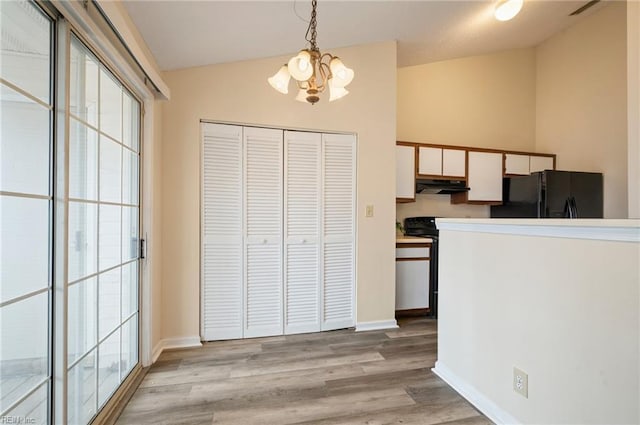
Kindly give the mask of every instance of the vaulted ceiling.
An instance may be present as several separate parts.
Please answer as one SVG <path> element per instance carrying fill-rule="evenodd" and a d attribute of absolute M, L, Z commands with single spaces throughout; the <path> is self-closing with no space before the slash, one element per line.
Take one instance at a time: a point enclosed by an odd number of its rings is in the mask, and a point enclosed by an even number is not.
<path fill-rule="evenodd" d="M 317 7 L 318 43 L 320 50 L 392 40 L 398 41 L 398 67 L 408 66 L 454 58 L 488 53 L 508 49 L 534 46 L 600 8 L 606 3 L 602 1 L 578 16 L 568 16 L 588 1 L 526 0 L 521 12 L 512 21 L 500 22 L 492 18 L 496 1 L 483 0 L 467 1 L 446 0 L 384 1 L 344 1 L 320 0 Z M 155 57 L 161 69 L 166 70 L 292 54 L 306 46 L 305 36 L 311 9 L 311 1 L 182 1 L 133 0 L 123 3 Z"/>

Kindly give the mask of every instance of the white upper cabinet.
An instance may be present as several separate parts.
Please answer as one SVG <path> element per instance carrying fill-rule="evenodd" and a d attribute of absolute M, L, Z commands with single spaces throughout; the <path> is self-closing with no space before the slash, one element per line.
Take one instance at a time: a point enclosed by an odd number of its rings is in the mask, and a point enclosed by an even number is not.
<path fill-rule="evenodd" d="M 529 156 L 520 154 L 505 154 L 505 175 L 527 175 L 530 173 L 529 168 Z"/>
<path fill-rule="evenodd" d="M 516 154 L 505 154 L 505 175 L 527 175 L 534 172 L 554 169 L 554 157 L 551 156 Z"/>
<path fill-rule="evenodd" d="M 464 179 L 466 175 L 466 151 L 463 149 L 452 149 L 418 146 L 419 155 L 418 160 L 418 174 L 423 175 L 449 177 Z"/>
<path fill-rule="evenodd" d="M 421 146 L 418 149 L 418 174 L 423 175 L 435 175 L 439 176 L 442 175 L 442 148 L 425 147 Z"/>
<path fill-rule="evenodd" d="M 529 168 L 531 173 L 540 171 L 549 170 L 555 170 L 554 163 L 554 158 L 547 156 L 535 156 L 531 155 L 530 158 L 530 164 Z"/>
<path fill-rule="evenodd" d="M 443 149 L 442 156 L 442 175 L 446 177 L 456 177 L 464 179 L 466 175 L 466 151 L 459 149 Z"/>
<path fill-rule="evenodd" d="M 412 146 L 406 146 L 398 145 L 396 148 L 396 198 L 404 200 L 415 200 L 415 148 Z"/>
<path fill-rule="evenodd" d="M 503 179 L 502 161 L 503 153 L 468 151 L 468 185 L 470 189 L 467 196 L 467 201 L 490 202 L 502 202 L 502 177 Z"/>

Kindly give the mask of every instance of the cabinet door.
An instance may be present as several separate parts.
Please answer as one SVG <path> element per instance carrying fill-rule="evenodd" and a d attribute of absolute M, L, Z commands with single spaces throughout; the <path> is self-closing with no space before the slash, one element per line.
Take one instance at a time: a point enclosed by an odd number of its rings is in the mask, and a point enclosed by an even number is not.
<path fill-rule="evenodd" d="M 466 151 L 457 149 L 443 149 L 442 154 L 442 176 L 465 178 L 466 174 Z"/>
<path fill-rule="evenodd" d="M 420 309 L 429 307 L 429 260 L 420 260 L 418 261 L 396 261 L 396 302 L 395 306 L 396 310 Z"/>
<path fill-rule="evenodd" d="M 528 155 L 514 154 L 505 154 L 505 175 L 526 175 L 530 174 L 529 165 L 530 159 Z"/>
<path fill-rule="evenodd" d="M 242 212 L 243 198 L 242 194 L 243 180 L 242 166 L 243 160 L 242 127 L 237 126 L 202 123 L 202 129 L 202 212 L 201 237 L 202 248 L 201 279 L 201 308 L 202 314 L 201 335 L 204 340 L 243 338 L 243 227 Z"/>
<path fill-rule="evenodd" d="M 320 331 L 320 242 L 321 184 L 321 134 L 307 132 L 285 131 L 285 174 L 284 215 L 285 234 L 284 277 L 284 328 L 285 334 Z"/>
<path fill-rule="evenodd" d="M 282 255 L 283 235 L 282 231 L 283 163 L 282 158 L 283 130 L 244 127 L 244 149 L 245 199 L 244 203 L 245 219 L 245 274 L 244 297 L 245 306 L 244 337 L 254 337 L 283 334 Z"/>
<path fill-rule="evenodd" d="M 529 168 L 531 173 L 540 171 L 549 170 L 554 170 L 554 161 L 553 157 L 543 156 L 530 156 L 530 164 Z"/>
<path fill-rule="evenodd" d="M 418 146 L 418 174 L 423 175 L 433 175 L 442 176 L 442 148 L 437 148 Z"/>
<path fill-rule="evenodd" d="M 470 190 L 468 193 L 468 201 L 493 202 L 502 202 L 502 153 L 468 151 L 468 183 Z"/>
<path fill-rule="evenodd" d="M 323 134 L 322 158 L 323 182 L 323 211 L 322 296 L 322 330 L 336 329 L 354 326 L 355 322 L 354 312 L 355 286 L 355 189 L 356 185 L 355 170 L 356 149 L 355 136 L 349 135 Z"/>
<path fill-rule="evenodd" d="M 396 146 L 396 198 L 407 200 L 408 199 L 415 199 L 415 148 L 411 146 L 400 146 Z"/>

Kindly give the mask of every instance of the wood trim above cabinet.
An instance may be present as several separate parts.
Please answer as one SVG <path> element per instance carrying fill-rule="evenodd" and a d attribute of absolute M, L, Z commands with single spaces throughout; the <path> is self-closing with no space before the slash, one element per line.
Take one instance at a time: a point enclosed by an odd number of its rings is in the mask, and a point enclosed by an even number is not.
<path fill-rule="evenodd" d="M 557 166 L 557 158 L 556 154 L 509 150 L 466 146 L 459 146 L 431 143 L 427 143 L 403 141 L 397 141 L 395 145 L 404 146 L 410 146 L 415 148 L 415 178 L 438 180 L 457 180 L 466 181 L 469 185 L 469 152 L 491 153 L 502 154 L 502 168 L 501 173 L 503 177 L 512 177 L 520 175 L 518 174 L 506 174 L 506 155 L 520 155 L 534 157 L 543 157 L 552 158 L 553 162 L 553 169 L 555 170 Z M 419 174 L 419 147 L 434 148 L 445 150 L 461 150 L 465 151 L 465 176 L 452 176 L 437 174 Z M 450 195 L 450 202 L 453 204 L 459 204 L 464 203 L 474 205 L 501 205 L 502 201 L 469 201 L 467 192 L 461 192 Z M 407 198 L 396 198 L 396 203 L 402 203 L 415 202 L 415 199 Z"/>

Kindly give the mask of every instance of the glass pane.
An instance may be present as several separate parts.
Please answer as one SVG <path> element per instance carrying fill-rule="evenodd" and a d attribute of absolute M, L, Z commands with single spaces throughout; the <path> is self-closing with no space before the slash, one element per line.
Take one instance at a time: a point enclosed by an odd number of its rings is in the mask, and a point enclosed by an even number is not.
<path fill-rule="evenodd" d="M 138 310 L 138 271 L 137 262 L 133 262 L 123 266 L 122 271 L 122 321 L 126 320 L 130 315 Z"/>
<path fill-rule="evenodd" d="M 50 148 L 50 114 L 49 110 L 1 84 L 0 85 L 1 110 L 0 117 L 0 190 L 41 195 L 49 195 Z"/>
<path fill-rule="evenodd" d="M 121 203 L 121 153 L 122 149 L 120 145 L 101 135 L 100 142 L 100 201 Z"/>
<path fill-rule="evenodd" d="M 72 198 L 90 200 L 97 200 L 97 182 L 98 140 L 96 131 L 74 119 L 71 119 L 70 128 L 69 167 L 69 196 Z"/>
<path fill-rule="evenodd" d="M 97 128 L 98 96 L 98 78 L 99 66 L 97 61 L 74 36 L 71 43 L 70 90 L 70 113 Z"/>
<path fill-rule="evenodd" d="M 104 338 L 113 330 L 120 325 L 121 321 L 120 304 L 120 290 L 121 268 L 117 268 L 113 270 L 98 276 L 99 288 L 98 300 L 99 322 L 99 341 Z"/>
<path fill-rule="evenodd" d="M 97 206 L 94 204 L 88 204 L 80 202 L 69 202 L 69 212 L 68 263 L 68 278 L 70 283 L 84 277 L 93 274 L 97 272 Z"/>
<path fill-rule="evenodd" d="M 49 283 L 49 200 L 43 199 L 22 198 L 9 196 L 0 196 L 0 302 L 4 302 L 22 295 L 47 287 Z"/>
<path fill-rule="evenodd" d="M 121 263 L 121 206 L 101 205 L 100 208 L 99 241 L 99 265 L 100 271 L 108 269 Z"/>
<path fill-rule="evenodd" d="M 123 94 L 123 144 L 127 146 L 137 153 L 139 150 L 139 120 L 140 116 L 139 107 L 139 103 L 130 94 L 125 91 Z"/>
<path fill-rule="evenodd" d="M 23 396 L 48 376 L 48 319 L 49 313 L 48 300 L 49 294 L 47 292 L 10 304 L 0 308 L 0 372 L 0 412 L 4 411 L 7 407 Z"/>
<path fill-rule="evenodd" d="M 50 103 L 50 20 L 36 7 L 32 3 L 24 1 L 0 1 L 0 8 L 2 35 L 2 44 L 0 60 L 0 73 L 1 77 L 48 104 Z"/>
<path fill-rule="evenodd" d="M 120 84 L 116 83 L 109 73 L 102 69 L 100 71 L 100 130 L 118 141 L 122 141 L 122 90 Z"/>
<path fill-rule="evenodd" d="M 48 385 L 49 384 L 45 384 L 37 390 L 5 415 L 0 418 L 0 423 L 9 424 L 30 424 L 43 425 L 47 424 Z"/>
<path fill-rule="evenodd" d="M 98 403 L 100 407 L 105 403 L 120 384 L 120 337 L 120 328 L 107 339 L 99 345 L 99 352 L 98 391 Z"/>
<path fill-rule="evenodd" d="M 123 207 L 123 225 L 122 232 L 123 230 L 122 241 L 122 261 L 125 262 L 134 259 L 138 257 L 138 248 L 139 244 L 138 231 L 138 207 Z"/>
<path fill-rule="evenodd" d="M 70 365 L 79 358 L 97 345 L 97 278 L 94 277 L 87 280 L 76 283 L 70 286 L 68 290 L 68 338 L 67 342 L 68 350 L 68 361 Z"/>
<path fill-rule="evenodd" d="M 125 204 L 138 205 L 138 155 L 126 149 L 123 149 L 123 185 L 122 202 Z"/>
<path fill-rule="evenodd" d="M 97 386 L 96 381 L 97 376 L 96 371 L 96 348 L 90 354 L 68 371 L 68 389 L 67 393 L 68 419 L 68 424 L 87 424 L 96 413 L 96 390 Z"/>
<path fill-rule="evenodd" d="M 125 379 L 128 374 L 138 362 L 138 347 L 137 328 L 138 330 L 137 314 L 130 319 L 130 320 L 123 324 L 121 334 L 122 339 L 121 372 L 121 381 Z"/>

